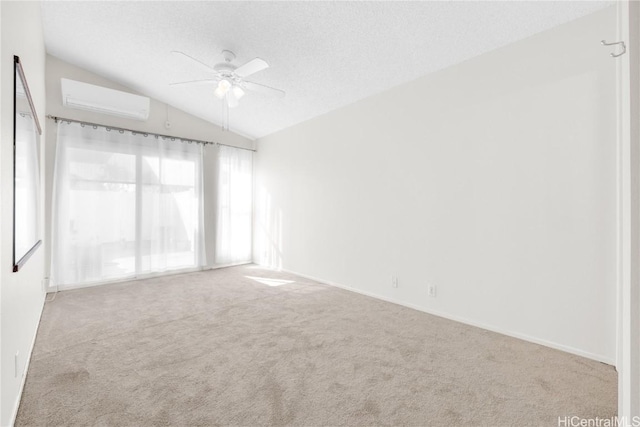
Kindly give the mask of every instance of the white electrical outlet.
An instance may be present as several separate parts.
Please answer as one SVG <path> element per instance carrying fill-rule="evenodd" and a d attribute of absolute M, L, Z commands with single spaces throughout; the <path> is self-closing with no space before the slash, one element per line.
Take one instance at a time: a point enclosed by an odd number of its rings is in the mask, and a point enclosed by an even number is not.
<path fill-rule="evenodd" d="M 398 288 L 398 278 L 395 276 L 391 276 L 391 284 L 393 288 Z"/>
<path fill-rule="evenodd" d="M 437 293 L 437 289 L 435 285 L 430 284 L 429 286 L 428 284 L 428 295 L 431 297 L 436 297 Z"/>

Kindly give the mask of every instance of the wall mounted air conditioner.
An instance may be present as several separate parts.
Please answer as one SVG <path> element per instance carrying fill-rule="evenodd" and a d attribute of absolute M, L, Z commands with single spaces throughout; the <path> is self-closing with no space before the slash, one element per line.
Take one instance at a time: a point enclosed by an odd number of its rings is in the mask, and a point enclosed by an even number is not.
<path fill-rule="evenodd" d="M 61 78 L 62 100 L 63 106 L 71 108 L 112 115 L 125 118 L 144 121 L 149 118 L 150 99 L 146 97 L 68 79 Z"/>

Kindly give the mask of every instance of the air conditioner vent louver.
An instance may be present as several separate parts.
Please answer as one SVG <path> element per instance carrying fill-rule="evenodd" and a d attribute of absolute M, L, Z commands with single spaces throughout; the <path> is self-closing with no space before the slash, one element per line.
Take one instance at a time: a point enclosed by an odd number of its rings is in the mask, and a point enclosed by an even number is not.
<path fill-rule="evenodd" d="M 112 115 L 125 118 L 144 121 L 148 119 L 149 115 L 150 98 L 90 84 L 62 78 L 61 80 L 62 96 L 62 102 L 65 107 Z"/>

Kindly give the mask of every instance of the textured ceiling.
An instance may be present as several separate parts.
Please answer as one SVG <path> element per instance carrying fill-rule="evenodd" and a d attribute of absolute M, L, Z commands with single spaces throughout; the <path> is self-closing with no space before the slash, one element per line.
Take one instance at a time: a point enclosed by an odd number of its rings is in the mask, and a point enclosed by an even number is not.
<path fill-rule="evenodd" d="M 286 90 L 286 98 L 269 98 L 257 93 L 248 93 L 230 113 L 231 130 L 252 138 L 258 138 L 395 86 L 585 15 L 612 4 L 598 1 L 504 2 L 197 2 L 173 1 L 151 2 L 116 2 L 108 1 L 68 2 L 46 1 L 42 3 L 45 40 L 47 53 L 214 123 L 221 124 L 222 104 L 207 87 L 170 87 L 168 83 L 209 77 L 204 70 L 169 52 L 173 50 L 183 51 L 211 65 L 222 61 L 220 53 L 225 48 L 237 54 L 236 64 L 241 64 L 255 57 L 262 57 L 271 67 L 254 75 L 248 80 Z"/>

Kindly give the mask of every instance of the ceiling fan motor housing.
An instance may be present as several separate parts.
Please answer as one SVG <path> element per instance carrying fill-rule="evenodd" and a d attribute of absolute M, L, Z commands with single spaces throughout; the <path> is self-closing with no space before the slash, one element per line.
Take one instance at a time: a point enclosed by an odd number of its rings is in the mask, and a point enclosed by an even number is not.
<path fill-rule="evenodd" d="M 222 53 L 225 62 L 218 63 L 213 66 L 214 70 L 222 77 L 230 79 L 233 79 L 234 75 L 234 71 L 235 71 L 237 67 L 231 63 L 236 57 L 234 53 L 228 50 L 223 50 Z"/>

